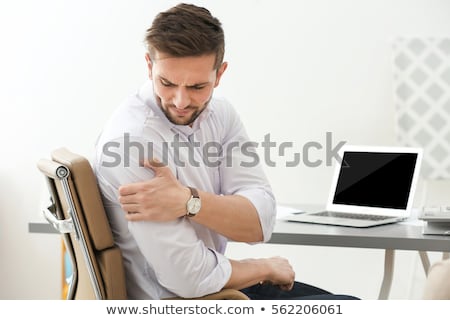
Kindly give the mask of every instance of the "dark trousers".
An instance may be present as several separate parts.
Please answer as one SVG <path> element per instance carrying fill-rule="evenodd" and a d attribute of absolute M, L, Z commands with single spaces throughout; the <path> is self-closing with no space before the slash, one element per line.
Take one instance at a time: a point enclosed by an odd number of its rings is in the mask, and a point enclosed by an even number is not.
<path fill-rule="evenodd" d="M 319 288 L 303 283 L 295 282 L 292 290 L 288 291 L 284 291 L 275 286 L 268 284 L 259 284 L 240 290 L 242 292 L 248 296 L 251 300 L 359 300 L 358 298 L 348 295 L 334 294 Z"/>

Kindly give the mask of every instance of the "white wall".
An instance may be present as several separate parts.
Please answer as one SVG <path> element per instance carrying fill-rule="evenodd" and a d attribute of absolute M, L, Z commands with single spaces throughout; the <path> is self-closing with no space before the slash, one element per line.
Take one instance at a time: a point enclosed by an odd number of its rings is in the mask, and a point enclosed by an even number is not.
<path fill-rule="evenodd" d="M 0 2 L 0 139 L 2 154 L 0 160 L 0 299 L 59 299 L 60 264 L 59 241 L 57 236 L 28 233 L 28 222 L 42 222 L 40 209 L 46 194 L 45 186 L 36 168 L 36 161 L 57 147 L 64 146 L 89 156 L 92 152 L 95 139 L 112 110 L 146 78 L 142 37 L 156 13 L 179 1 L 95 1 L 19 0 Z M 235 2 L 214 0 L 191 2 L 204 4 L 222 20 L 226 34 L 228 68 L 219 91 L 229 99 L 239 110 L 253 140 L 261 142 L 266 133 L 278 143 L 291 140 L 297 153 L 307 141 L 316 141 L 325 145 L 325 132 L 332 132 L 334 144 L 343 140 L 353 143 L 376 144 L 395 144 L 394 113 L 390 64 L 390 40 L 397 35 L 442 35 L 450 31 L 450 1 L 428 0 L 335 0 L 285 1 L 252 0 Z M 292 260 L 300 280 L 367 298 L 376 298 L 382 270 L 382 251 L 370 250 L 277 246 L 267 245 L 251 246 L 233 244 L 228 251 L 231 257 L 285 253 Z M 302 164 L 291 169 L 284 166 L 286 159 L 273 156 L 278 166 L 266 170 L 279 202 L 320 203 L 326 199 L 332 167 L 309 168 Z M 414 253 L 402 252 L 399 257 L 392 297 L 402 299 L 419 297 L 423 278 Z M 324 159 L 323 150 L 311 153 L 312 160 Z M 355 265 L 361 266 L 364 272 L 354 273 Z"/>

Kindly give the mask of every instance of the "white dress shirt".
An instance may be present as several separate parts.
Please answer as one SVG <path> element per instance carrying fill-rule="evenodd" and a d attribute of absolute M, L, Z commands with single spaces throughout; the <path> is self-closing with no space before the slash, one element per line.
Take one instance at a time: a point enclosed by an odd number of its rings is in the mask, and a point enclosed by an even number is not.
<path fill-rule="evenodd" d="M 224 255 L 227 239 L 221 235 L 185 217 L 168 222 L 152 222 L 148 221 L 128 222 L 118 200 L 118 188 L 124 184 L 152 179 L 154 175 L 152 170 L 139 165 L 141 159 L 154 157 L 166 163 L 182 184 L 219 195 L 237 194 L 246 197 L 254 205 L 258 213 L 265 241 L 269 240 L 275 222 L 276 208 L 274 196 L 256 155 L 255 146 L 251 143 L 237 114 L 228 102 L 213 98 L 207 107 L 195 121 L 192 127 L 177 125 L 170 122 L 155 102 L 152 84 L 149 80 L 116 110 L 97 141 L 94 167 L 106 210 L 113 232 L 115 241 L 122 251 L 126 271 L 128 295 L 130 299 L 159 299 L 177 296 L 190 298 L 220 291 L 230 278 L 231 272 L 230 262 Z"/>

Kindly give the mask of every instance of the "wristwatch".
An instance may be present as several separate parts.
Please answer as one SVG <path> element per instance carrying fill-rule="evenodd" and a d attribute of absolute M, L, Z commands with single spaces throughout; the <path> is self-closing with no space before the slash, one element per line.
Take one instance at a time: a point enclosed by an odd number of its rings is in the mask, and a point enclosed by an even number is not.
<path fill-rule="evenodd" d="M 200 211 L 201 207 L 201 200 L 198 192 L 195 188 L 191 187 L 188 186 L 191 192 L 191 196 L 186 205 L 186 207 L 187 211 L 186 216 L 190 217 L 194 217 Z"/>

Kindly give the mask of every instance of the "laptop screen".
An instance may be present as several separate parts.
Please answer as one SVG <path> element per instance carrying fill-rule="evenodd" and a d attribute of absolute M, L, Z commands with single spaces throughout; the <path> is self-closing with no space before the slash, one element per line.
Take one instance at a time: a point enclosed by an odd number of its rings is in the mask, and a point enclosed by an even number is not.
<path fill-rule="evenodd" d="M 396 209 L 406 209 L 411 190 L 412 182 L 414 176 L 417 158 L 417 153 L 370 152 L 347 151 L 343 155 L 342 162 L 339 173 L 333 200 L 333 204 L 344 205 L 350 205 L 372 207 Z"/>

